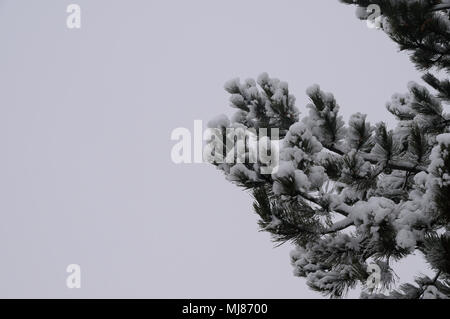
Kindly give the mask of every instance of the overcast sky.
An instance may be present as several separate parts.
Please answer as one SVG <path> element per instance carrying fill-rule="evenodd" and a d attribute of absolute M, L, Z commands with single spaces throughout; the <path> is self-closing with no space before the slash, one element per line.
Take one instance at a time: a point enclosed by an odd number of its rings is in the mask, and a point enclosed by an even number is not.
<path fill-rule="evenodd" d="M 251 210 L 251 196 L 226 181 L 220 172 L 205 164 L 175 165 L 170 158 L 172 130 L 178 127 L 193 129 L 193 121 L 198 119 L 206 122 L 217 114 L 232 114 L 223 84 L 232 77 L 256 77 L 263 71 L 288 82 L 301 112 L 305 113 L 306 88 L 315 82 L 334 94 L 346 119 L 356 111 L 367 113 L 372 123 L 382 120 L 395 123 L 384 105 L 393 93 L 406 91 L 407 82 L 421 78 L 407 57 L 382 32 L 370 29 L 355 17 L 355 9 L 337 1 L 311 0 L 140 0 L 27 0 L 0 0 L 0 254 L 0 297 L 52 297 L 73 298 L 88 297 L 209 298 L 312 298 L 321 296 L 308 290 L 304 280 L 293 276 L 289 260 L 289 244 L 275 249 L 267 233 L 257 232 L 257 218 Z M 66 26 L 66 6 L 71 3 L 80 4 L 82 12 L 80 30 L 69 30 Z M 79 264 L 82 270 L 81 289 L 67 289 L 66 284 L 66 265 Z M 420 266 L 414 259 L 404 269 L 409 279 Z"/>

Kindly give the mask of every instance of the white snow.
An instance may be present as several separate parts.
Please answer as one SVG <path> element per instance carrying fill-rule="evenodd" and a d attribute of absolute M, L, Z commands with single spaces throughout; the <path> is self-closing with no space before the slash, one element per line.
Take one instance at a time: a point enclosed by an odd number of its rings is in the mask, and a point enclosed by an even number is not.
<path fill-rule="evenodd" d="M 222 114 L 215 117 L 208 122 L 207 125 L 210 128 L 218 128 L 225 127 L 223 128 L 229 127 L 230 123 L 230 121 L 226 115 Z"/>

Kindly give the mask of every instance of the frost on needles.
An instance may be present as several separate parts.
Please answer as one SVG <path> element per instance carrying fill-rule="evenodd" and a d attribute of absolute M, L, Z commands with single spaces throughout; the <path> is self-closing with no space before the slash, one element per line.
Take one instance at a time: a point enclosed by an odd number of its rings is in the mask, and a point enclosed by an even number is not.
<path fill-rule="evenodd" d="M 425 72 L 423 79 L 429 87 L 410 83 L 406 94 L 395 94 L 387 104 L 387 109 L 399 121 L 394 129 L 390 129 L 383 123 L 371 124 L 364 113 L 353 114 L 346 124 L 339 112 L 340 107 L 332 94 L 324 92 L 317 84 L 306 91 L 309 98 L 308 113 L 300 118 L 294 96 L 290 94 L 288 84 L 263 73 L 256 81 L 234 79 L 225 84 L 225 89 L 230 95 L 230 105 L 237 110 L 231 120 L 223 116 L 211 122 L 209 126 L 222 129 L 225 133 L 227 128 L 278 128 L 280 133 L 280 154 L 278 170 L 270 174 L 260 174 L 260 163 L 215 163 L 230 181 L 251 192 L 254 198 L 253 210 L 260 216 L 259 225 L 262 230 L 269 232 L 277 243 L 290 242 L 296 246 L 290 255 L 295 275 L 305 277 L 310 288 L 331 297 L 341 297 L 359 283 L 364 287 L 369 276 L 368 265 L 376 263 L 381 271 L 380 284 L 372 289 L 363 289 L 362 298 L 449 298 L 450 294 L 450 116 L 446 111 L 450 102 L 450 82 L 448 78 L 439 79 L 433 72 L 450 73 L 450 38 L 449 3 L 445 1 L 405 0 L 341 0 L 345 3 L 358 5 L 359 18 L 364 19 L 365 8 L 371 4 L 379 5 L 382 13 L 381 28 L 402 50 L 406 50 L 417 68 Z M 396 287 L 392 264 L 419 250 L 436 274 L 431 278 L 419 274 L 415 282 Z"/>

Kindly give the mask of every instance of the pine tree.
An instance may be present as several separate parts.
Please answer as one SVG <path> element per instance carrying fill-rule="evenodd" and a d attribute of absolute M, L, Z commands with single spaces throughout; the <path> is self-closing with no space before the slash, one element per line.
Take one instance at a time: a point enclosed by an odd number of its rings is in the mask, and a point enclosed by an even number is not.
<path fill-rule="evenodd" d="M 295 275 L 305 277 L 310 288 L 333 298 L 342 297 L 359 283 L 364 287 L 362 298 L 450 298 L 450 114 L 444 111 L 450 102 L 450 79 L 440 79 L 432 72 L 450 73 L 450 2 L 426 0 L 340 0 L 345 3 L 357 5 L 360 19 L 368 19 L 371 5 L 378 5 L 381 10 L 381 28 L 402 50 L 407 51 L 416 67 L 424 72 L 423 79 L 433 91 L 415 83 L 410 83 L 406 94 L 395 94 L 387 104 L 387 109 L 399 121 L 394 129 L 390 129 L 383 122 L 372 125 L 364 114 L 358 113 L 351 116 L 347 124 L 339 113 L 340 108 L 334 96 L 315 85 L 307 89 L 309 114 L 301 118 L 287 84 L 264 73 L 256 81 L 248 80 L 242 83 L 237 78 L 228 82 L 224 88 L 231 94 L 230 103 L 237 111 L 230 121 L 223 117 L 210 123 L 210 127 L 219 128 L 225 135 L 223 142 L 228 139 L 226 128 L 278 128 L 280 133 L 279 168 L 271 174 L 261 174 L 261 162 L 227 163 L 213 163 L 226 174 L 227 179 L 251 192 L 254 199 L 253 209 L 259 216 L 259 228 L 272 234 L 274 240 L 279 243 L 290 242 L 294 244 L 291 259 Z M 435 274 L 433 278 L 418 276 L 415 283 L 403 285 L 397 289 L 392 288 L 396 278 L 391 264 L 405 257 L 419 250 Z M 379 285 L 370 285 L 374 264 L 378 270 Z M 239 149 L 248 160 L 249 148 Z M 230 149 L 223 148 L 224 155 L 229 156 Z"/>

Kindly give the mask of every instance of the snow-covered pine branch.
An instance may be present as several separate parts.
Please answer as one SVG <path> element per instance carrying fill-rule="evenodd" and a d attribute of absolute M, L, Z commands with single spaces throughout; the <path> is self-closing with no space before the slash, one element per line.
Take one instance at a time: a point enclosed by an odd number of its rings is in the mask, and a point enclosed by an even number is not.
<path fill-rule="evenodd" d="M 231 106 L 237 110 L 230 120 L 223 116 L 210 123 L 225 133 L 224 140 L 234 140 L 235 136 L 227 136 L 227 128 L 252 129 L 258 128 L 279 129 L 279 161 L 276 169 L 270 174 L 263 174 L 261 169 L 265 164 L 261 161 L 245 162 L 213 162 L 230 181 L 251 192 L 254 198 L 254 211 L 258 214 L 260 230 L 269 232 L 277 243 L 292 242 L 295 246 L 291 259 L 295 274 L 306 278 L 309 287 L 326 295 L 339 298 L 359 283 L 364 285 L 370 274 L 368 264 L 375 265 L 381 270 L 379 289 L 364 291 L 362 298 L 450 298 L 450 114 L 446 112 L 450 101 L 450 81 L 427 72 L 422 78 L 434 91 L 415 83 L 409 83 L 407 93 L 394 95 L 385 107 L 398 121 L 396 127 L 390 129 L 383 122 L 372 125 L 364 114 L 358 113 L 351 116 L 347 124 L 339 113 L 340 107 L 332 94 L 322 91 L 318 85 L 311 86 L 306 92 L 310 100 L 307 116 L 301 116 L 287 83 L 263 73 L 257 80 L 249 79 L 243 82 L 236 78 L 226 83 L 225 88 L 230 95 Z M 450 70 L 450 25 L 444 14 L 431 10 L 444 2 L 409 0 L 341 0 L 364 8 L 372 4 L 378 4 L 384 17 L 383 29 L 402 49 L 410 52 L 413 61 L 419 69 Z M 395 289 L 395 276 L 390 264 L 418 251 L 422 253 L 426 261 L 436 273 L 435 278 L 419 277 L 414 284 L 407 284 Z M 247 159 L 251 157 L 251 148 L 241 147 L 238 155 L 227 148 L 219 148 L 227 159 Z M 256 136 L 257 140 L 268 139 L 268 136 Z"/>
<path fill-rule="evenodd" d="M 438 70 L 450 71 L 450 43 L 449 39 L 450 27 L 450 4 L 448 0 L 340 0 L 340 2 L 352 5 L 357 5 L 357 11 L 359 19 L 368 19 L 371 11 L 366 9 L 371 5 L 376 5 L 380 8 L 382 29 L 386 32 L 391 39 L 399 45 L 400 50 L 410 52 L 411 59 L 418 69 L 423 70 L 437 69 Z"/>

